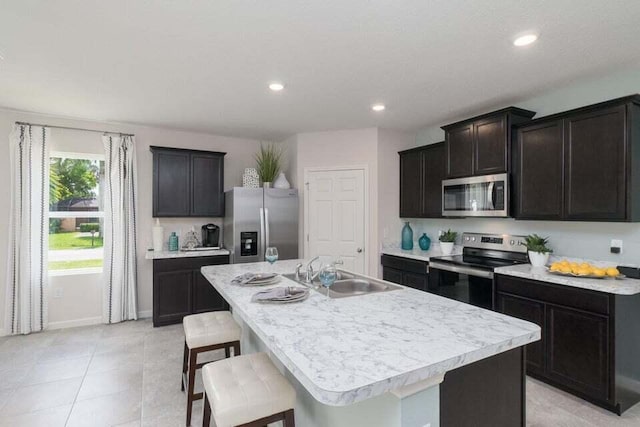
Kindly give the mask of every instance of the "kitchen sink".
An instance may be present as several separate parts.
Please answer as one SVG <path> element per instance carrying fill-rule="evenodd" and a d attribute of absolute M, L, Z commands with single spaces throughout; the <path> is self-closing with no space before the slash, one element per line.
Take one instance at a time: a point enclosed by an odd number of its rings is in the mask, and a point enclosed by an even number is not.
<path fill-rule="evenodd" d="M 376 279 L 348 272 L 341 270 L 337 270 L 337 281 L 330 287 L 329 294 L 329 298 L 341 298 L 353 296 L 364 295 L 373 293 L 386 292 L 401 289 L 403 287 L 392 284 Z M 319 279 L 315 278 L 311 284 L 307 283 L 302 280 L 296 280 L 295 274 L 283 274 L 282 276 L 308 287 L 326 295 L 326 288 L 322 287 Z"/>

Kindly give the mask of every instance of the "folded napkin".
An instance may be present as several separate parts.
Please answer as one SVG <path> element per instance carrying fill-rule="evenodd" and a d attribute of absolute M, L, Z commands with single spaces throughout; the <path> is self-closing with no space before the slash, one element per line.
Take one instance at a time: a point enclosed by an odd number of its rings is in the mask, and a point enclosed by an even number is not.
<path fill-rule="evenodd" d="M 278 275 L 274 273 L 246 273 L 241 275 L 234 278 L 231 282 L 232 284 L 241 285 L 245 285 L 250 284 L 253 282 L 264 281 L 275 278 Z"/>
<path fill-rule="evenodd" d="M 253 302 L 276 301 L 284 301 L 294 299 L 302 298 L 310 291 L 306 288 L 296 287 L 278 287 L 258 292 L 254 294 L 251 301 Z"/>

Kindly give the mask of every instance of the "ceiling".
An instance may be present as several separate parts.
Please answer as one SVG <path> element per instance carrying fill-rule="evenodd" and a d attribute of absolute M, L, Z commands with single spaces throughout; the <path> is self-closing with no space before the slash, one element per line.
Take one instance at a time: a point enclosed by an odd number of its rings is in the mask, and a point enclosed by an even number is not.
<path fill-rule="evenodd" d="M 423 127 L 446 123 L 464 114 L 512 104 L 578 78 L 603 74 L 637 62 L 640 58 L 639 25 L 640 3 L 636 0 L 605 2 L 598 0 L 475 1 L 471 0 L 325 0 L 321 1 L 275 0 L 264 1 L 126 0 L 3 1 L 0 22 L 0 107 L 81 118 L 150 125 L 237 136 L 277 140 L 298 132 L 377 126 L 414 131 Z M 541 34 L 536 44 L 520 49 L 511 44 L 515 35 L 531 29 Z M 287 85 L 282 92 L 273 93 L 266 86 L 276 79 Z M 369 107 L 377 101 L 387 104 L 384 113 L 373 113 Z"/>

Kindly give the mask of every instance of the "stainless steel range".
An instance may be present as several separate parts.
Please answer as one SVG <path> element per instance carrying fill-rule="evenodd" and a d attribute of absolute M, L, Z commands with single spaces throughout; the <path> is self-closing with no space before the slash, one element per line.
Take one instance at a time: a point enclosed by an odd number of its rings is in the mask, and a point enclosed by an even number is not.
<path fill-rule="evenodd" d="M 442 296 L 488 309 L 493 309 L 493 283 L 494 269 L 498 267 L 524 263 L 528 262 L 527 250 L 524 244 L 524 236 L 490 234 L 464 233 L 462 237 L 463 251 L 461 255 L 444 256 L 431 258 L 429 262 L 429 278 L 428 291 Z"/>

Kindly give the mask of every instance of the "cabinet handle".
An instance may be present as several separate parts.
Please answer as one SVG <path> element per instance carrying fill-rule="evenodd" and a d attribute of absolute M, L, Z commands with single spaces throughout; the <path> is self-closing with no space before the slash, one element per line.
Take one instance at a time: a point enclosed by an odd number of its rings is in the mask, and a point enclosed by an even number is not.
<path fill-rule="evenodd" d="M 357 248 L 357 253 L 362 253 L 363 251 L 363 249 L 361 248 Z"/>

